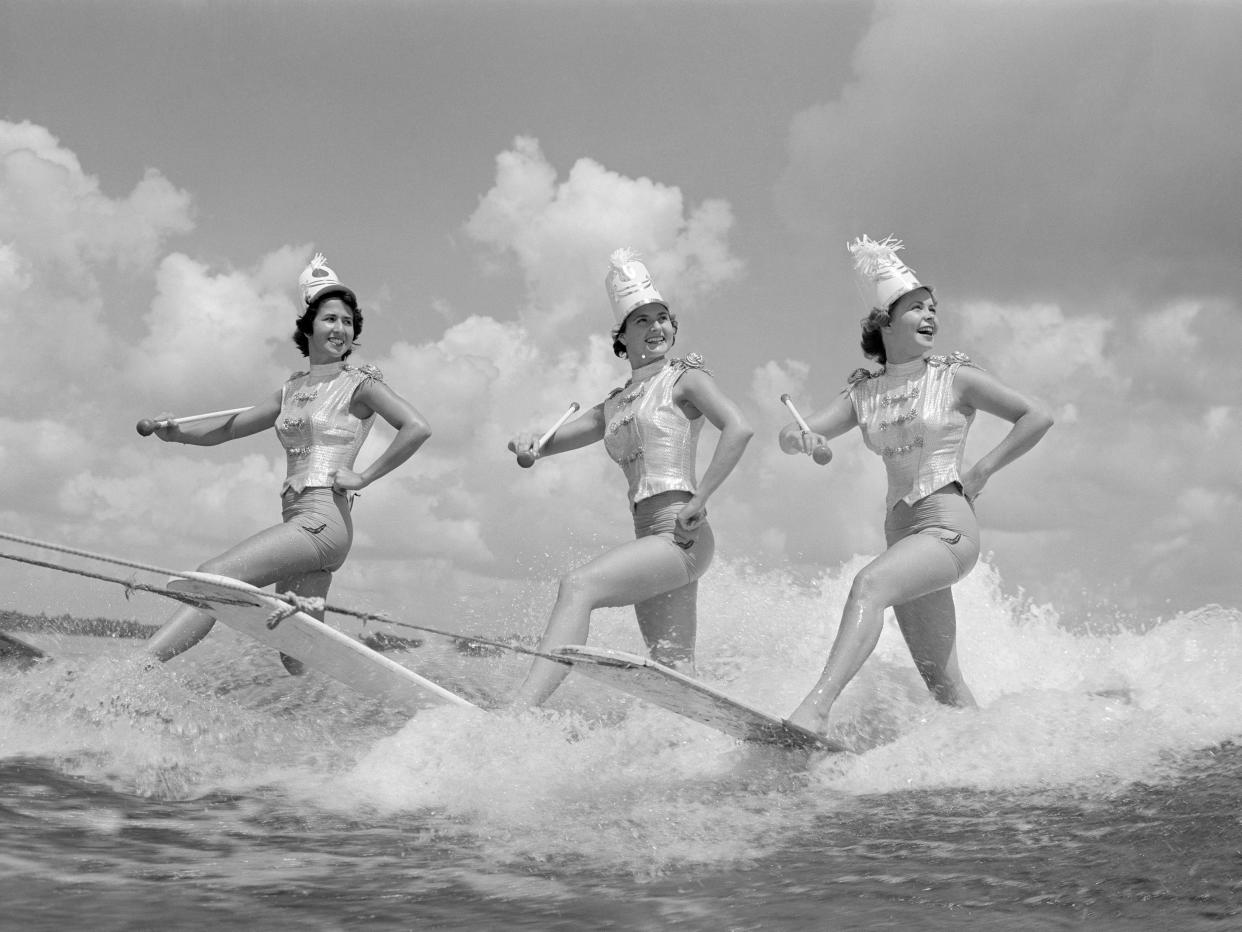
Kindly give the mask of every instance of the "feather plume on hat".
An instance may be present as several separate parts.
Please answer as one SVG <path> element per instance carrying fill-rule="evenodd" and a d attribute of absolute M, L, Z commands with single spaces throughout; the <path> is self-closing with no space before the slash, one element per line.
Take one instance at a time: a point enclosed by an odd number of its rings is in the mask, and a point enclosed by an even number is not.
<path fill-rule="evenodd" d="M 622 247 L 613 251 L 609 259 L 611 267 L 619 269 L 628 263 L 639 260 L 641 257 L 635 250 L 630 247 Z"/>
<path fill-rule="evenodd" d="M 863 298 L 870 308 L 886 311 L 898 298 L 920 287 L 927 287 L 918 280 L 913 270 L 906 266 L 896 254 L 905 247 L 902 241 L 890 235 L 882 240 L 876 242 L 864 234 L 846 245 L 853 259 L 856 283 Z"/>
<path fill-rule="evenodd" d="M 356 304 L 356 297 L 353 291 L 342 283 L 334 271 L 327 266 L 325 256 L 321 253 L 316 253 L 309 264 L 299 277 L 299 284 L 305 304 L 309 305 L 326 293 L 347 293 Z"/>
<path fill-rule="evenodd" d="M 637 253 L 628 247 L 621 247 L 610 255 L 610 266 L 605 278 L 605 284 L 611 303 L 616 324 L 619 328 L 631 312 L 637 308 L 649 303 L 667 304 L 653 284 L 650 274 Z"/>

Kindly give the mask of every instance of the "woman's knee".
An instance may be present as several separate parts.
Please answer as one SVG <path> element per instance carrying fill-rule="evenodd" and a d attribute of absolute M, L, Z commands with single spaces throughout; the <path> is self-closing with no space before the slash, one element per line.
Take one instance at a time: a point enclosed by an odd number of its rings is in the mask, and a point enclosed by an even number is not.
<path fill-rule="evenodd" d="M 853 579 L 849 597 L 852 601 L 865 603 L 869 605 L 877 605 L 882 608 L 887 607 L 891 604 L 888 582 L 889 574 L 873 564 L 863 568 Z"/>
<path fill-rule="evenodd" d="M 234 575 L 228 571 L 232 568 L 229 562 L 224 555 L 218 555 L 205 561 L 197 567 L 197 572 L 209 573 L 220 575 Z"/>
<path fill-rule="evenodd" d="M 590 602 L 595 598 L 598 587 L 596 576 L 590 569 L 589 565 L 571 570 L 560 579 L 558 593 L 558 600 L 586 601 Z"/>

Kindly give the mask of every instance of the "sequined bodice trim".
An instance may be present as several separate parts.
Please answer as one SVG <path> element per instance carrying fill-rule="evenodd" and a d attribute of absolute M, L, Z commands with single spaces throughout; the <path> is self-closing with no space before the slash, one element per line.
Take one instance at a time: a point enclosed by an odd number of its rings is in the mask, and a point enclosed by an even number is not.
<path fill-rule="evenodd" d="M 874 373 L 859 369 L 851 376 L 848 391 L 867 447 L 884 458 L 888 479 L 887 509 L 902 501 L 912 504 L 945 485 L 959 480 L 967 433 L 975 415 L 963 416 L 954 403 L 953 380 L 961 365 L 973 365 L 967 355 L 957 352 L 888 366 Z"/>
<path fill-rule="evenodd" d="M 628 480 L 630 501 L 634 503 L 663 492 L 681 490 L 692 492 L 696 490 L 695 462 L 698 440 L 703 424 L 702 416 L 690 421 L 671 397 L 677 382 L 687 369 L 704 369 L 702 356 L 691 354 L 683 359 L 673 359 L 655 375 L 636 384 L 630 383 L 609 395 L 604 404 L 605 424 L 604 445 L 611 458 L 620 465 Z"/>
<path fill-rule="evenodd" d="M 310 372 L 297 372 L 283 385 L 281 409 L 275 426 L 279 438 L 287 453 L 287 475 L 282 491 L 292 489 L 299 492 L 308 487 L 323 487 L 332 485 L 333 471 L 339 468 L 353 468 L 357 455 L 374 423 L 374 415 L 360 420 L 349 412 L 357 388 L 369 379 L 383 380 L 382 372 L 372 366 L 354 367 L 343 362 L 312 367 Z"/>

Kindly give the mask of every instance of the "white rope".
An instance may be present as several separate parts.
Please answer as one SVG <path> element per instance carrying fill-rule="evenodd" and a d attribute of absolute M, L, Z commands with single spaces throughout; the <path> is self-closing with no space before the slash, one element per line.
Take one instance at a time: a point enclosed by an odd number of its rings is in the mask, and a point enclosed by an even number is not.
<path fill-rule="evenodd" d="M 30 546 L 113 564 L 166 576 L 181 576 L 180 572 L 159 567 L 95 553 L 75 548 L 20 536 L 0 530 L 0 539 L 4 539 Z"/>
<path fill-rule="evenodd" d="M 323 611 L 354 617 L 364 622 L 375 621 L 434 634 L 456 640 L 491 646 L 560 662 L 564 662 L 557 658 L 523 646 L 472 635 L 465 635 L 423 625 L 395 620 L 383 614 L 369 613 L 332 605 L 317 597 L 303 597 L 291 592 L 271 594 L 290 605 L 293 611 L 307 611 L 311 613 Z M 170 577 L 185 578 L 183 572 L 17 535 L 0 530 L 0 539 L 79 557 Z M 253 595 L 256 589 L 243 581 L 233 581 L 226 577 L 216 577 L 212 582 L 230 590 Z M 174 594 L 169 590 L 148 590 L 182 601 L 187 601 L 187 594 Z M 81 573 L 70 568 L 41 564 L 45 567 L 71 573 Z M 113 579 L 109 581 L 132 588 L 139 588 L 126 581 Z M 281 618 L 277 617 L 274 622 L 278 624 Z"/>

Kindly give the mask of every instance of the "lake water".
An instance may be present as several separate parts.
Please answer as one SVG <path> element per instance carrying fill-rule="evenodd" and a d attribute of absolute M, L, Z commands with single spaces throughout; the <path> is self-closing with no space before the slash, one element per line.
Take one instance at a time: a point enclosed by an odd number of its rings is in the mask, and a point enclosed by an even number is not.
<path fill-rule="evenodd" d="M 270 652 L 219 626 L 202 645 L 167 665 L 146 671 L 135 640 L 22 634 L 57 658 L 26 672 L 0 669 L 0 929 L 681 929 L 692 930 L 849 929 L 1242 929 L 1242 614 L 1218 606 L 1144 625 L 1121 619 L 1090 632 L 1007 593 L 995 571 L 983 563 L 958 588 L 961 663 L 982 708 L 968 713 L 941 708 L 928 699 L 894 628 L 840 702 L 834 733 L 856 753 L 820 756 L 751 747 L 573 676 L 545 711 L 518 715 L 435 707 L 410 718 L 315 675 L 291 679 Z M 700 676 L 753 704 L 784 714 L 794 707 L 821 667 L 854 565 L 842 567 L 812 585 L 721 563 L 702 588 Z M 515 654 L 472 655 L 431 637 L 394 658 L 466 695 L 504 695 L 527 663 Z M 598 612 L 591 643 L 642 650 L 630 612 Z M 498 600 L 488 635 L 537 634 Z M 531 586 L 551 598 L 552 582 Z"/>

